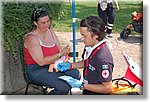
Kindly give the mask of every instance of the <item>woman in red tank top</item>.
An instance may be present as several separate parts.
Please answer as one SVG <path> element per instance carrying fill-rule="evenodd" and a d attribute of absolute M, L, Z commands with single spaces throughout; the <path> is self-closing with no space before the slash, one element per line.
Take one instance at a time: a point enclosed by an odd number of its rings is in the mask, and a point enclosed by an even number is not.
<path fill-rule="evenodd" d="M 69 46 L 67 46 L 61 50 L 60 49 L 60 45 L 58 40 L 54 32 L 52 31 L 51 26 L 51 21 L 49 18 L 47 10 L 44 8 L 39 8 L 34 11 L 32 15 L 32 23 L 37 27 L 30 32 L 25 35 L 24 42 L 24 58 L 28 68 L 26 68 L 26 73 L 30 81 L 32 81 L 44 85 L 42 86 L 47 86 L 52 87 L 55 89 L 48 94 L 68 94 L 69 91 L 71 87 L 69 85 L 62 81 L 57 78 L 63 74 L 64 73 L 58 72 L 48 72 L 49 65 L 53 63 L 57 60 L 62 56 L 64 56 L 68 55 L 70 50 Z M 65 74 L 68 74 L 74 77 L 79 79 L 79 72 L 78 70 L 75 70 L 71 71 L 66 71 Z"/>

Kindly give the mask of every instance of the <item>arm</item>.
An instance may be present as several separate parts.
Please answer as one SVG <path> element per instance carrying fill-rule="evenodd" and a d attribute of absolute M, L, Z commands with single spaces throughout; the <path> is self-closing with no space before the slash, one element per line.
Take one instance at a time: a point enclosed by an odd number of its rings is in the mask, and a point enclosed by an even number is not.
<path fill-rule="evenodd" d="M 84 89 L 94 92 L 101 93 L 111 93 L 112 89 L 112 81 L 108 82 L 102 82 L 102 84 L 84 84 Z"/>
<path fill-rule="evenodd" d="M 81 61 L 73 63 L 70 64 L 72 64 L 72 68 L 70 69 L 78 69 L 76 68 L 81 69 L 84 67 L 84 60 Z"/>
<path fill-rule="evenodd" d="M 97 59 L 94 59 L 100 62 L 99 63 L 95 63 L 94 62 L 93 67 L 95 67 L 96 72 L 98 73 L 96 77 L 97 78 L 96 83 L 96 84 L 85 83 L 84 85 L 84 89 L 94 92 L 101 93 L 111 93 L 112 89 L 112 76 L 113 68 L 114 64 L 113 66 L 113 61 L 112 57 L 110 53 L 106 53 L 104 50 L 98 55 Z M 91 79 L 91 83 L 94 83 L 93 79 L 92 81 Z M 90 76 L 91 77 L 95 76 L 94 75 L 94 74 Z M 105 56 L 102 56 L 103 55 Z"/>
<path fill-rule="evenodd" d="M 100 84 L 82 84 L 82 82 L 81 81 L 70 76 L 63 75 L 65 76 L 60 76 L 59 79 L 61 79 L 67 82 L 71 87 L 76 88 L 86 89 L 87 90 L 98 93 L 103 93 L 108 94 L 112 93 L 112 81 L 99 83 Z"/>
<path fill-rule="evenodd" d="M 97 0 L 98 3 L 100 3 L 100 0 Z"/>
<path fill-rule="evenodd" d="M 118 10 L 120 10 L 119 5 L 117 0 L 114 0 Z"/>
<path fill-rule="evenodd" d="M 25 47 L 28 48 L 30 54 L 33 59 L 37 64 L 41 66 L 49 64 L 54 63 L 55 60 L 59 59 L 59 54 L 57 54 L 50 56 L 44 57 L 40 44 L 37 38 L 35 38 L 37 37 L 33 35 L 30 35 L 26 36 L 24 44 Z M 70 49 L 67 47 L 65 48 L 60 52 L 62 56 L 70 54 L 69 53 Z"/>
<path fill-rule="evenodd" d="M 59 70 L 63 72 L 64 71 L 74 69 L 80 69 L 84 67 L 84 61 L 79 61 L 81 62 L 69 63 L 71 62 L 66 62 L 60 63 L 57 65 L 58 69 Z"/>

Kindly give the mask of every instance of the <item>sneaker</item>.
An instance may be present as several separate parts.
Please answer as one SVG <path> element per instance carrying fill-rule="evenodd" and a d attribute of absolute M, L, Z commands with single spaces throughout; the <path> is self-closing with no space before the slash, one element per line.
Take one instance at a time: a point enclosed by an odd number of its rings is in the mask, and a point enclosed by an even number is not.
<path fill-rule="evenodd" d="M 107 37 L 112 38 L 114 36 L 112 34 L 108 34 Z"/>

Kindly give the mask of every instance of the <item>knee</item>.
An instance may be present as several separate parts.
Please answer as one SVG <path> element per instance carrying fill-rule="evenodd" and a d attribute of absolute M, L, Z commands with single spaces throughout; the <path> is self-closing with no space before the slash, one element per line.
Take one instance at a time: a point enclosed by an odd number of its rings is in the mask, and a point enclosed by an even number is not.
<path fill-rule="evenodd" d="M 115 19 L 115 15 L 112 15 L 110 18 L 109 16 L 108 23 L 113 24 Z"/>
<path fill-rule="evenodd" d="M 81 79 L 81 75 L 79 71 L 79 70 L 76 69 L 72 71 L 74 71 L 73 74 L 74 72 L 74 76 L 73 77 L 79 80 Z"/>
<path fill-rule="evenodd" d="M 65 75 L 70 76 L 79 80 L 80 80 L 81 76 L 80 72 L 78 71 L 80 70 L 74 69 L 70 70 L 69 70 L 65 72 Z"/>
<path fill-rule="evenodd" d="M 109 19 L 108 23 L 111 24 L 115 23 L 114 22 L 114 18 L 110 18 L 112 19 Z"/>

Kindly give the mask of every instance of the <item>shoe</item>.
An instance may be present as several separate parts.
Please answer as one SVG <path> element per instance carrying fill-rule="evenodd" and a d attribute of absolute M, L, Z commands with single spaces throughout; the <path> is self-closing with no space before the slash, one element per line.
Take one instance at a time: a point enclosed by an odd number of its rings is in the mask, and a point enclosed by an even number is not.
<path fill-rule="evenodd" d="M 107 37 L 112 38 L 114 36 L 112 34 L 108 34 Z"/>

